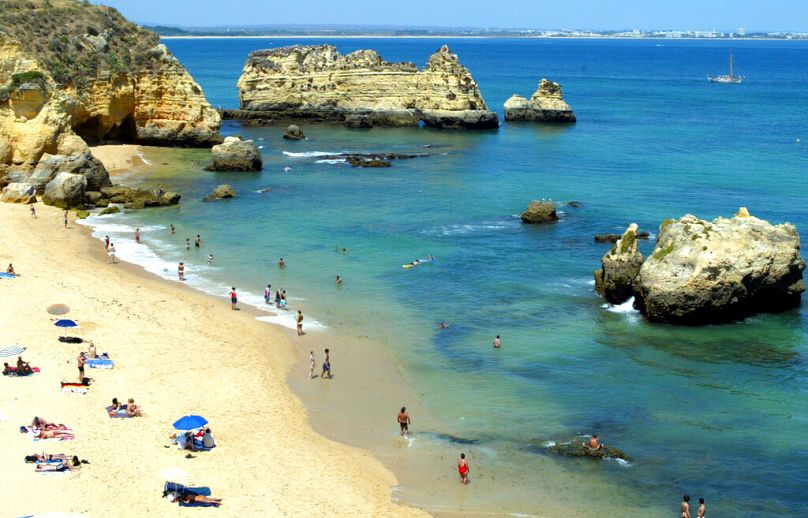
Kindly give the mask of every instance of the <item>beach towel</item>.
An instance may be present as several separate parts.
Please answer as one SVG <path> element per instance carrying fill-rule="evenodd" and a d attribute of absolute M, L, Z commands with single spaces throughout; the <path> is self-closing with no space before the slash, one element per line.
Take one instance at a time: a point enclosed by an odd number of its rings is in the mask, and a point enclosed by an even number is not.
<path fill-rule="evenodd" d="M 103 369 L 112 369 L 114 366 L 114 362 L 107 358 L 87 358 L 85 364 L 88 368 Z"/>
<path fill-rule="evenodd" d="M 169 492 L 176 492 L 182 495 L 190 494 L 204 496 L 209 496 L 212 494 L 210 488 L 205 486 L 201 487 L 189 487 L 173 482 L 166 482 L 164 486 L 164 491 Z"/>
<path fill-rule="evenodd" d="M 15 372 L 17 371 L 16 367 L 10 367 L 10 368 L 12 372 L 7 373 L 3 373 L 4 376 L 15 377 L 24 377 L 32 375 L 32 374 L 41 372 L 39 368 L 37 367 L 32 367 L 32 372 L 26 373 L 19 373 Z"/>
<path fill-rule="evenodd" d="M 90 390 L 85 386 L 77 385 L 79 386 L 73 385 L 62 385 L 61 390 L 64 393 L 77 393 L 86 395 Z"/>
<path fill-rule="evenodd" d="M 115 413 L 111 413 L 113 407 L 109 406 L 105 407 L 107 415 L 111 418 L 129 418 L 133 417 L 127 414 L 127 405 L 122 405 L 120 409 Z"/>
<path fill-rule="evenodd" d="M 15 274 L 10 274 L 6 272 L 0 272 L 0 279 L 5 278 L 10 278 L 12 279 L 17 277 L 17 275 Z"/>
<path fill-rule="evenodd" d="M 65 336 L 61 336 L 57 339 L 61 342 L 68 343 L 75 343 L 73 344 L 82 343 L 83 339 L 79 337 Z"/>

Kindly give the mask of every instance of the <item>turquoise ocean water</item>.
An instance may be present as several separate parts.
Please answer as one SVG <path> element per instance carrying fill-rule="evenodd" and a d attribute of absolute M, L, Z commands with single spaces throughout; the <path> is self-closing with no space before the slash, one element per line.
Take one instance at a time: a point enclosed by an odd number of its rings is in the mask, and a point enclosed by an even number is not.
<path fill-rule="evenodd" d="M 208 160 L 207 151 L 177 150 L 151 177 L 134 180 L 165 185 L 184 194 L 180 207 L 131 213 L 102 220 L 97 233 L 110 234 L 123 255 L 173 279 L 177 260 L 187 261 L 191 284 L 222 296 L 232 284 L 258 306 L 263 285 L 287 288 L 292 306 L 305 309 L 310 343 L 330 343 L 336 354 L 350 346 L 346 337 L 359 335 L 390 352 L 430 424 L 408 449 L 449 456 L 463 449 L 471 454 L 479 481 L 460 493 L 450 472 L 451 493 L 433 494 L 443 482 L 401 473 L 400 498 L 434 509 L 538 514 L 555 504 L 572 506 L 581 515 L 623 514 L 672 515 L 683 492 L 707 498 L 712 516 L 807 516 L 808 452 L 804 437 L 808 418 L 808 309 L 758 316 L 737 324 L 696 328 L 654 327 L 626 308 L 607 308 L 593 292 L 592 274 L 608 247 L 593 243 L 594 233 L 621 232 L 631 221 L 654 233 L 661 220 L 690 213 L 711 219 L 747 206 L 752 214 L 770 221 L 795 223 L 804 240 L 808 231 L 808 44 L 795 42 L 732 42 L 737 71 L 748 78 L 742 85 L 710 85 L 705 75 L 726 72 L 730 43 L 693 41 L 497 40 L 449 40 L 478 82 L 489 107 L 498 111 L 513 92 L 529 97 L 543 76 L 560 82 L 580 121 L 570 128 L 507 124 L 492 132 L 450 132 L 416 128 L 359 130 L 303 124 L 308 141 L 282 141 L 282 127 L 257 128 L 226 122 L 224 132 L 258 140 L 264 159 L 263 173 L 205 173 L 196 162 Z M 202 87 L 214 106 L 238 107 L 236 83 L 248 51 L 293 43 L 283 39 L 165 40 Z M 551 458 L 529 446 L 531 441 L 561 440 L 594 431 L 633 457 L 630 465 Z M 339 39 L 335 43 L 342 52 L 374 47 L 387 59 L 423 63 L 443 40 Z M 349 151 L 428 152 L 430 157 L 397 162 L 389 169 L 353 169 L 342 163 L 321 162 L 317 154 Z M 562 207 L 561 221 L 552 226 L 523 226 L 516 216 L 534 198 L 581 202 L 580 208 Z M 205 204 L 200 200 L 219 183 L 230 183 L 240 194 L 235 200 Z M 404 271 L 401 264 L 433 254 L 437 262 Z M 203 249 L 186 251 L 183 238 L 203 235 Z M 145 229 L 143 247 L 130 243 L 135 225 Z M 492 352 L 491 340 L 502 334 L 503 350 Z M 275 265 L 281 256 L 289 266 L 281 273 Z M 451 321 L 449 330 L 437 330 L 439 321 Z M 179 228 L 174 237 L 165 229 L 170 222 Z M 339 290 L 333 283 L 337 274 L 346 280 Z M 386 443 L 373 449 L 384 459 Z M 408 451 L 394 453 L 398 465 Z M 290 316 L 273 320 L 290 325 Z"/>

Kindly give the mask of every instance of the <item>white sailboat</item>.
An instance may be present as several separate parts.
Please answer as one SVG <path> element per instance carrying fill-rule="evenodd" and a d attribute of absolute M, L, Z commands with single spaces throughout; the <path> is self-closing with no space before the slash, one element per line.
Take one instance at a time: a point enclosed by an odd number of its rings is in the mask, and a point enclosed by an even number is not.
<path fill-rule="evenodd" d="M 737 84 L 743 81 L 743 76 L 734 76 L 734 63 L 732 51 L 730 49 L 729 62 L 730 68 L 729 75 L 708 76 L 708 80 L 711 82 L 729 84 Z"/>

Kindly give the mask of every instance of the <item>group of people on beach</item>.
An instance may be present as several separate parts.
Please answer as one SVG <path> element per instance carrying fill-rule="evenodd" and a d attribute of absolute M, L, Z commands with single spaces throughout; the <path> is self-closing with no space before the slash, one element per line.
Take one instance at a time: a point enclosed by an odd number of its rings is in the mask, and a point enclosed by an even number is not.
<path fill-rule="evenodd" d="M 117 398 L 113 398 L 111 406 L 110 405 L 109 415 L 113 417 L 120 413 L 125 413 L 129 417 L 141 417 L 143 414 L 141 408 L 135 402 L 133 398 L 129 398 L 126 405 L 120 404 Z"/>
<path fill-rule="evenodd" d="M 10 366 L 8 363 L 4 363 L 3 375 L 7 375 L 26 376 L 31 374 L 34 372 L 32 368 L 28 362 L 23 361 L 22 357 L 19 356 L 15 367 Z"/>
<path fill-rule="evenodd" d="M 322 366 L 322 372 L 320 376 L 321 379 L 331 379 L 332 377 L 331 371 L 330 354 L 330 349 L 325 347 L 324 352 L 325 357 Z M 308 378 L 312 380 L 315 376 L 316 362 L 313 350 L 310 351 L 309 364 L 309 369 Z"/>
<path fill-rule="evenodd" d="M 684 494 L 680 507 L 680 518 L 692 518 L 690 507 L 690 497 L 688 494 Z M 704 498 L 700 497 L 698 500 L 699 504 L 697 510 L 696 518 L 706 518 L 706 507 Z"/>

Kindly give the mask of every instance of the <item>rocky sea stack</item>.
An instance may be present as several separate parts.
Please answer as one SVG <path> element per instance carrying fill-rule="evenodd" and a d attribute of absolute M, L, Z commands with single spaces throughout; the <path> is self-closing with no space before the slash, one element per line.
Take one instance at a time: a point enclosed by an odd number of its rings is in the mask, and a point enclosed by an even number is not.
<path fill-rule="evenodd" d="M 521 219 L 523 223 L 530 224 L 535 224 L 550 223 L 558 221 L 557 208 L 555 202 L 546 200 L 534 200 L 529 203 L 527 210 L 521 214 Z"/>
<path fill-rule="evenodd" d="M 498 116 L 488 109 L 472 76 L 447 46 L 443 46 L 430 57 L 424 69 L 420 70 L 412 63 L 386 63 L 375 50 L 361 50 L 342 56 L 333 45 L 294 46 L 251 52 L 238 82 L 241 110 L 231 115 L 251 119 L 304 119 L 342 122 L 352 127 L 391 126 L 413 126 L 422 121 L 429 126 L 441 128 L 484 129 L 498 127 Z"/>
<path fill-rule="evenodd" d="M 602 269 L 595 271 L 595 287 L 597 292 L 612 304 L 621 304 L 633 296 L 632 283 L 637 276 L 643 263 L 643 257 L 637 249 L 638 229 L 637 225 L 632 223 L 622 236 L 602 258 Z"/>
<path fill-rule="evenodd" d="M 656 247 L 642 265 L 634 279 L 627 286 L 634 264 L 633 251 L 617 242 L 618 258 L 610 258 L 614 249 L 604 257 L 602 279 L 617 279 L 611 291 L 622 295 L 613 299 L 618 303 L 626 294 L 635 296 L 634 306 L 653 322 L 694 325 L 729 322 L 762 312 L 779 312 L 799 306 L 804 289 L 803 274 L 805 263 L 800 254 L 800 240 L 796 228 L 788 223 L 775 225 L 751 216 L 743 207 L 734 218 L 718 218 L 709 223 L 689 214 L 678 220 L 666 220 L 660 227 Z M 622 268 L 630 263 L 632 269 Z"/>
<path fill-rule="evenodd" d="M 87 142 L 128 141 L 157 145 L 208 146 L 221 141 L 219 135 L 220 117 L 205 98 L 200 87 L 153 33 L 127 21 L 113 8 L 75 0 L 4 0 L 0 13 L 0 187 L 12 181 L 5 178 L 8 174 L 30 175 L 45 153 L 66 159 L 87 153 Z M 94 181 L 85 173 L 90 184 Z"/>
<path fill-rule="evenodd" d="M 504 103 L 505 121 L 521 121 L 555 123 L 576 123 L 576 117 L 571 107 L 563 98 L 561 85 L 546 79 L 541 79 L 538 88 L 530 100 L 515 94 Z"/>
<path fill-rule="evenodd" d="M 244 141 L 239 137 L 231 136 L 225 138 L 223 143 L 212 147 L 212 155 L 213 163 L 210 169 L 214 171 L 261 171 L 263 166 L 261 154 L 253 140 Z"/>

